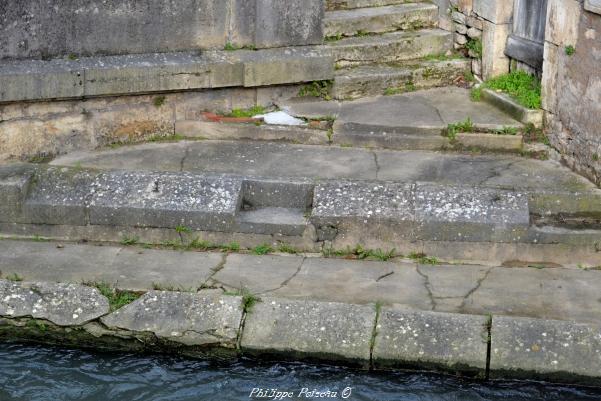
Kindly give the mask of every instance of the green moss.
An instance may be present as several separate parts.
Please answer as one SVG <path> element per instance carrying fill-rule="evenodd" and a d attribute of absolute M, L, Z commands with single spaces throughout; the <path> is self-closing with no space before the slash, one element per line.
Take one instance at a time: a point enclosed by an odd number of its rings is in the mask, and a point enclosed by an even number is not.
<path fill-rule="evenodd" d="M 151 142 L 155 143 L 160 142 L 171 142 L 178 141 L 186 139 L 184 136 L 178 134 L 175 134 L 171 135 L 154 135 L 148 138 L 146 142 Z"/>
<path fill-rule="evenodd" d="M 565 51 L 566 55 L 571 56 L 573 56 L 575 54 L 576 50 L 574 46 L 573 45 L 569 45 L 565 47 Z"/>
<path fill-rule="evenodd" d="M 333 84 L 333 82 L 328 80 L 323 81 L 315 81 L 309 84 L 303 86 L 299 91 L 298 96 L 303 97 L 313 97 L 322 98 L 325 100 L 331 100 L 330 92 Z"/>
<path fill-rule="evenodd" d="M 503 92 L 515 99 L 518 103 L 525 107 L 532 109 L 539 109 L 541 106 L 541 83 L 538 78 L 523 71 L 514 71 L 514 72 L 490 79 L 484 83 L 481 87 Z"/>
<path fill-rule="evenodd" d="M 249 118 L 266 113 L 266 109 L 262 106 L 257 105 L 247 109 L 234 109 L 229 113 L 225 115 L 226 117 L 245 118 Z"/>
<path fill-rule="evenodd" d="M 163 106 L 165 104 L 166 98 L 165 96 L 158 96 L 154 98 L 153 102 L 154 106 L 158 108 L 159 107 Z"/>
<path fill-rule="evenodd" d="M 466 48 L 472 52 L 476 57 L 477 58 L 481 58 L 482 56 L 483 48 L 482 41 L 478 38 L 470 38 L 466 44 Z"/>

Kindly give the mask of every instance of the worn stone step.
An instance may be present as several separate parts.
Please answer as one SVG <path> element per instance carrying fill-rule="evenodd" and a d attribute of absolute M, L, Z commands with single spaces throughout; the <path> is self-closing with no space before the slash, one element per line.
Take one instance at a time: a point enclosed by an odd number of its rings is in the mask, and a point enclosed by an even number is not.
<path fill-rule="evenodd" d="M 333 98 L 343 100 L 350 100 L 363 97 L 387 94 L 396 94 L 435 87 L 451 85 L 455 79 L 466 74 L 470 69 L 470 61 L 463 59 L 454 59 L 450 60 L 432 60 L 409 62 L 395 65 L 381 64 L 367 65 L 337 70 L 331 93 Z"/>
<path fill-rule="evenodd" d="M 355 65 L 403 61 L 422 58 L 427 56 L 443 54 L 452 49 L 453 43 L 452 33 L 438 29 L 427 29 L 415 31 L 400 31 L 378 35 L 347 38 L 327 43 L 323 48 L 331 52 L 339 67 Z"/>
<path fill-rule="evenodd" d="M 421 0 L 327 0 L 326 5 L 326 11 L 344 10 L 361 8 L 374 7 L 379 7 L 393 5 L 412 3 L 421 2 Z"/>
<path fill-rule="evenodd" d="M 340 35 L 349 36 L 360 35 L 372 33 L 379 33 L 433 27 L 437 26 L 438 22 L 438 7 L 430 3 L 411 3 L 409 4 L 402 4 L 379 7 L 363 8 L 341 11 L 330 11 L 326 13 L 325 20 L 325 33 L 326 37 L 335 37 Z"/>

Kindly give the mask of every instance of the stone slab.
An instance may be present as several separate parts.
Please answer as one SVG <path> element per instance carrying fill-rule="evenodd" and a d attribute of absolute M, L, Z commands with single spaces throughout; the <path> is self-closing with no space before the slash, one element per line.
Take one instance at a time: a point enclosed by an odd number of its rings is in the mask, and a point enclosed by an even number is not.
<path fill-rule="evenodd" d="M 109 172 L 98 175 L 92 184 L 92 196 L 89 203 L 90 224 L 123 226 L 175 228 L 181 226 L 194 230 L 207 230 L 226 231 L 233 226 L 236 213 L 241 203 L 241 180 L 233 178 L 209 178 L 188 173 Z"/>
<path fill-rule="evenodd" d="M 229 296 L 224 296 L 212 291 L 196 293 L 150 291 L 134 302 L 101 319 L 103 324 L 112 329 L 119 329 L 134 332 L 152 333 L 161 340 L 182 344 L 186 346 L 235 348 L 243 312 L 241 297 Z"/>
<path fill-rule="evenodd" d="M 361 306 L 327 302 L 299 301 L 265 298 L 255 305 L 246 318 L 241 344 L 242 352 L 254 355 L 276 355 L 288 358 L 296 358 L 338 361 L 367 366 L 370 360 L 370 344 L 375 316 L 374 306 Z"/>
<path fill-rule="evenodd" d="M 59 326 L 79 326 L 103 316 L 109 312 L 109 304 L 107 299 L 99 293 L 97 289 L 75 284 L 67 284 L 40 282 L 14 282 L 0 279 L 0 316 L 10 318 L 31 317 L 35 319 L 46 320 Z"/>
<path fill-rule="evenodd" d="M 377 326 L 377 334 L 373 355 L 374 364 L 376 368 L 406 367 L 432 368 L 450 371 L 475 374 L 482 373 L 486 370 L 488 332 L 486 326 L 486 317 L 442 313 L 410 311 L 384 307 L 381 311 Z"/>
<path fill-rule="evenodd" d="M 494 150 L 512 152 L 519 152 L 523 147 L 523 139 L 522 135 L 507 135 L 483 133 L 457 133 L 456 138 L 457 142 L 463 147 L 468 149 L 473 148 L 487 150 Z"/>
<path fill-rule="evenodd" d="M 21 212 L 21 208 L 27 194 L 35 170 L 34 166 L 25 164 L 14 164 L 0 167 L 0 221 L 5 222 L 16 221 Z"/>
<path fill-rule="evenodd" d="M 85 282 L 105 282 L 123 289 L 135 291 L 144 291 L 152 289 L 155 284 L 166 288 L 171 287 L 184 289 L 199 288 L 213 274 L 213 270 L 222 262 L 223 255 L 216 253 L 179 252 L 131 247 L 103 246 L 46 242 L 26 242 L 5 240 L 0 242 L 0 270 L 5 276 L 15 273 L 29 281 L 66 282 L 78 283 Z"/>
<path fill-rule="evenodd" d="M 529 109 L 521 105 L 504 93 L 500 93 L 489 89 L 482 89 L 482 96 L 483 100 L 493 105 L 524 124 L 533 124 L 537 127 L 542 127 L 543 123 L 543 110 Z"/>
<path fill-rule="evenodd" d="M 515 378 L 540 378 L 560 382 L 569 382 L 573 381 L 586 382 L 590 384 L 600 384 L 601 378 L 601 326 L 580 324 L 571 322 L 494 316 L 492 324 L 490 373 L 492 377 Z"/>

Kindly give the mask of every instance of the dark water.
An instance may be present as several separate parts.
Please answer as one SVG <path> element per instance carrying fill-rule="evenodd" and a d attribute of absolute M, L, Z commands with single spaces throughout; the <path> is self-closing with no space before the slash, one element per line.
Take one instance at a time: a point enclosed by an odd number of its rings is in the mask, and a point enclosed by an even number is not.
<path fill-rule="evenodd" d="M 347 387 L 353 390 L 347 400 L 366 401 L 421 400 L 425 401 L 456 400 L 468 401 L 477 400 L 497 401 L 544 400 L 573 401 L 580 400 L 601 400 L 601 390 L 572 388 L 536 383 L 509 382 L 488 384 L 458 380 L 454 378 L 429 374 L 392 373 L 376 374 L 341 368 L 323 367 L 294 363 L 261 363 L 246 361 L 231 363 L 220 363 L 166 356 L 96 353 L 39 346 L 0 343 L 0 400 L 55 401 L 71 400 L 120 401 L 151 400 L 155 401 L 246 400 L 271 400 L 275 398 L 249 397 L 253 388 L 272 388 L 295 393 L 295 397 L 283 399 L 324 400 L 343 400 L 342 391 Z M 302 388 L 339 392 L 338 397 L 297 397 Z"/>

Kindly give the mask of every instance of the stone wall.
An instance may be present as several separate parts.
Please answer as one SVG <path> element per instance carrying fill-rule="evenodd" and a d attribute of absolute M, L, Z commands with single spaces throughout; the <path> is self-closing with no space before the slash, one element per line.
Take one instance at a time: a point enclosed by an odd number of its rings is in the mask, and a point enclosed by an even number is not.
<path fill-rule="evenodd" d="M 510 59 L 504 53 L 508 35 L 511 33 L 511 25 L 513 13 L 513 0 L 449 0 L 446 21 L 443 17 L 440 25 L 455 32 L 455 49 L 462 51 L 473 59 L 472 70 L 474 74 L 484 79 L 503 74 L 509 72 Z"/>
<path fill-rule="evenodd" d="M 214 48 L 223 48 L 228 42 L 235 45 L 261 48 L 322 43 L 323 28 L 324 0 L 197 0 L 129 0 L 111 1 L 89 0 L 2 0 L 0 4 L 0 59 L 50 58 L 73 55 L 82 56 L 166 52 Z"/>
<path fill-rule="evenodd" d="M 546 113 L 547 132 L 553 146 L 561 152 L 566 163 L 598 184 L 601 184 L 601 16 L 601 8 L 597 7 L 589 0 L 584 4 L 582 0 L 550 0 L 548 7 L 547 24 L 543 73 L 543 107 Z"/>

